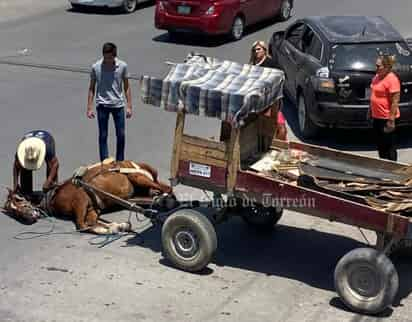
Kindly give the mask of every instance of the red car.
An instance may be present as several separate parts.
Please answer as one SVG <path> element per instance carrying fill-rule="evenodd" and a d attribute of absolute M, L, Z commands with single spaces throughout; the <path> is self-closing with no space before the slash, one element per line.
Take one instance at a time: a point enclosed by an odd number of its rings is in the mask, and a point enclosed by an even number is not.
<path fill-rule="evenodd" d="M 286 20 L 291 16 L 291 12 L 293 8 L 293 0 L 156 0 L 155 23 L 156 28 L 166 30 L 170 33 L 175 33 L 181 31 L 185 31 L 198 32 L 213 35 L 224 34 L 228 34 L 235 40 L 240 39 L 244 32 L 245 27 L 270 18 L 276 16 L 281 20 Z"/>

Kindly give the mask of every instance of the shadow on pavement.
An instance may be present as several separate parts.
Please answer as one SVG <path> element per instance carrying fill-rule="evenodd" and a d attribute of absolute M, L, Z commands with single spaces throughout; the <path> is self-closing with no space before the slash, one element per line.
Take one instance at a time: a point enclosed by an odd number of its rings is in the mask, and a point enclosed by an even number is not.
<path fill-rule="evenodd" d="M 170 33 L 166 32 L 153 38 L 153 41 L 159 42 L 170 43 L 174 43 L 178 45 L 198 46 L 203 47 L 216 47 L 232 42 L 229 37 L 224 35 L 214 36 L 200 34 L 196 34 L 184 32 L 178 33 Z M 244 37 L 248 37 L 247 36 L 272 26 L 278 22 L 276 18 L 272 18 L 263 22 L 261 22 L 246 28 L 244 35 Z"/>
<path fill-rule="evenodd" d="M 403 306 L 402 300 L 407 298 L 412 292 L 412 276 L 410 273 L 412 268 L 411 265 L 412 261 L 410 256 L 404 256 L 398 257 L 393 258 L 393 262 L 398 272 L 399 278 L 399 290 L 394 302 L 394 307 L 398 307 Z"/>
<path fill-rule="evenodd" d="M 218 249 L 212 262 L 219 266 L 227 266 L 265 274 L 269 276 L 279 276 L 298 281 L 316 288 L 335 292 L 333 279 L 335 267 L 342 256 L 354 249 L 360 247 L 366 247 L 366 245 L 351 238 L 321 231 L 288 226 L 280 224 L 272 231 L 268 233 L 259 232 L 248 227 L 240 218 L 234 218 L 230 221 L 217 226 Z M 400 306 L 402 299 L 406 298 L 412 291 L 412 278 L 410 274 L 411 264 L 407 257 L 392 259 L 399 274 L 400 288 L 394 306 Z M 150 249 L 156 252 L 161 252 L 161 227 L 151 227 L 140 235 L 143 239 L 142 243 L 139 236 L 128 240 L 127 245 L 136 245 Z M 169 267 L 172 265 L 165 259 L 161 259 L 160 263 Z M 201 275 L 208 275 L 214 272 L 208 267 Z M 342 306 L 334 299 L 330 304 L 339 308 Z M 390 314 L 386 310 L 383 315 Z"/>
<path fill-rule="evenodd" d="M 319 138 L 308 140 L 301 137 L 299 130 L 297 116 L 297 109 L 294 103 L 288 99 L 284 99 L 283 113 L 290 128 L 294 135 L 300 140 L 306 143 L 329 147 L 330 148 L 349 151 L 375 151 L 377 150 L 373 132 L 372 130 L 346 129 L 322 129 L 319 134 Z M 397 148 L 412 148 L 412 136 L 410 135 L 411 127 L 401 127 L 397 133 L 398 141 Z"/>
<path fill-rule="evenodd" d="M 339 297 L 335 297 L 330 300 L 329 304 L 339 310 L 344 311 L 350 313 L 354 313 L 347 307 L 346 307 Z M 376 315 L 374 315 L 374 317 L 379 318 L 386 318 L 391 317 L 394 311 L 393 309 L 389 307 L 382 312 Z M 361 313 L 357 316 L 362 317 Z M 358 321 L 354 319 L 353 321 Z"/>

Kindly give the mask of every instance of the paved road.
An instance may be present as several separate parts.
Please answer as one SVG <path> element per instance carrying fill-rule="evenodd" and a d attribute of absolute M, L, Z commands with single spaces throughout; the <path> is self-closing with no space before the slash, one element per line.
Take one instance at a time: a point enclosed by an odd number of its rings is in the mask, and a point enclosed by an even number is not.
<path fill-rule="evenodd" d="M 401 260 L 396 261 L 401 281 L 401 288 L 394 307 L 378 318 L 360 316 L 347 311 L 340 303 L 333 288 L 333 270 L 338 260 L 347 252 L 365 242 L 357 229 L 308 217 L 292 212 L 286 212 L 274 234 L 263 236 L 253 232 L 238 219 L 218 227 L 219 249 L 215 259 L 207 271 L 200 275 L 184 273 L 169 267 L 161 256 L 160 231 L 155 227 L 144 228 L 140 237 L 126 237 L 103 248 L 91 244 L 97 241 L 88 235 L 61 234 L 21 241 L 14 238 L 18 232 L 49 230 L 51 224 L 46 221 L 31 227 L 22 226 L 5 216 L 0 217 L 0 321 L 248 321 L 374 321 L 380 319 L 395 321 L 411 321 L 412 290 L 411 265 Z M 114 40 L 119 46 L 119 55 L 128 62 L 132 73 L 159 75 L 166 71 L 164 60 L 180 61 L 191 49 L 211 55 L 247 62 L 250 44 L 257 39 L 268 39 L 272 32 L 287 24 L 264 24 L 252 29 L 242 41 L 236 43 L 202 40 L 188 36 L 177 43 L 169 41 L 167 35 L 153 28 L 153 6 L 143 6 L 132 15 L 113 14 L 106 12 L 72 13 L 66 2 L 39 8 L 25 16 L 4 16 L 4 11 L 0 11 L 0 60 L 31 65 L 51 65 L 42 69 L 0 63 L 0 103 L 3 113 L 0 119 L 0 160 L 3 165 L 0 171 L 0 184 L 9 185 L 11 181 L 11 165 L 17 139 L 24 131 L 35 128 L 48 128 L 53 132 L 58 143 L 62 177 L 68 177 L 77 166 L 97 160 L 96 123 L 85 118 L 88 74 L 56 70 L 52 66 L 68 66 L 74 71 L 86 70 L 99 54 L 101 43 Z M 175 115 L 141 105 L 138 98 L 137 83 L 133 83 L 135 117 L 128 122 L 127 141 L 128 158 L 149 162 L 159 169 L 162 177 L 167 179 Z M 295 17 L 319 14 L 383 14 L 406 35 L 412 35 L 412 25 L 408 22 L 412 4 L 399 0 L 400 6 L 390 6 L 385 0 L 344 1 L 314 0 L 309 2 L 298 1 Z M 347 132 L 330 132 L 317 143 L 324 144 L 376 156 L 373 145 L 367 135 Z M 211 136 L 217 134 L 217 121 L 191 118 L 189 133 Z M 411 143 L 405 133 L 402 139 L 401 161 L 412 162 Z M 72 231 L 72 223 L 58 220 L 54 232 Z M 288 104 L 286 114 L 293 133 L 295 118 L 292 105 Z M 200 195 L 198 191 L 180 188 L 179 192 Z M 373 234 L 366 232 L 367 238 L 373 243 Z M 120 213 L 117 217 L 126 218 L 128 213 Z"/>
<path fill-rule="evenodd" d="M 18 0 L 14 1 L 6 0 L 2 0 L 0 3 L 0 22 L 8 22 L 25 18 L 26 17 L 37 15 L 43 15 L 49 12 L 56 10 L 61 10 L 64 6 L 69 7 L 70 5 L 68 1 L 64 0 L 39 0 L 35 1 L 31 0 Z"/>

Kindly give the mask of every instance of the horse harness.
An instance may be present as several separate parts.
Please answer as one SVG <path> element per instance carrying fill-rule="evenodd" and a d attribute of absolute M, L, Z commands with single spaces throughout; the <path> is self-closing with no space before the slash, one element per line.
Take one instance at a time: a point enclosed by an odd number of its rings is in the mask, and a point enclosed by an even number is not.
<path fill-rule="evenodd" d="M 82 166 L 75 171 L 71 180 L 77 186 L 81 186 L 91 199 L 92 201 L 92 205 L 89 205 L 88 210 L 95 209 L 99 214 L 104 208 L 104 204 L 102 200 L 99 196 L 95 189 L 89 185 L 79 184 L 83 177 L 87 172 L 91 168 Z M 128 174 L 138 173 L 143 175 L 152 181 L 154 181 L 153 175 L 148 171 L 144 169 L 134 162 L 130 161 L 133 167 L 134 168 L 127 168 L 115 167 L 107 169 L 103 169 L 95 174 L 95 175 L 88 179 L 88 183 L 89 182 L 96 177 L 104 173 L 117 172 L 127 175 Z M 50 201 L 54 196 L 52 194 Z"/>

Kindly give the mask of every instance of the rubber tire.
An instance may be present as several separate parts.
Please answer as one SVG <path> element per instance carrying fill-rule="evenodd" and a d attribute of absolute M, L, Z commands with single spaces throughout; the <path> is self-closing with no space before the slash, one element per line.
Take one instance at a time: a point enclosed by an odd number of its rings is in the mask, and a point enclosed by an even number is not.
<path fill-rule="evenodd" d="M 279 209 L 272 207 L 268 207 L 259 206 L 255 207 L 239 207 L 239 212 L 243 220 L 249 225 L 255 229 L 263 231 L 272 231 L 274 227 L 278 222 L 281 218 L 283 214 L 283 209 Z"/>
<path fill-rule="evenodd" d="M 281 4 L 279 13 L 277 17 L 279 21 L 284 22 L 282 21 L 287 21 L 291 16 L 293 5 L 291 0 L 283 0 Z M 288 4 L 290 9 L 289 10 L 289 14 L 287 15 L 286 16 L 283 7 L 287 4 Z"/>
<path fill-rule="evenodd" d="M 381 312 L 391 305 L 398 291 L 399 285 L 399 280 L 397 272 L 393 264 L 385 254 L 381 253 L 374 249 L 370 248 L 359 248 L 351 251 L 340 259 L 335 269 L 334 278 L 335 288 L 338 294 L 347 307 L 356 312 L 364 314 L 376 314 Z M 359 266 L 358 269 L 367 266 L 375 271 L 380 283 L 382 286 L 377 295 L 371 298 L 361 295 L 357 291 L 352 289 L 349 282 L 349 271 L 353 265 Z"/>
<path fill-rule="evenodd" d="M 124 0 L 122 7 L 122 11 L 125 13 L 132 13 L 136 10 L 138 2 L 138 0 Z M 129 1 L 133 1 L 133 4 L 131 8 L 127 6 L 127 4 Z"/>
<path fill-rule="evenodd" d="M 193 272 L 201 271 L 203 269 L 210 263 L 217 248 L 217 237 L 216 232 L 212 224 L 207 217 L 197 211 L 190 209 L 181 209 L 169 216 L 163 224 L 161 237 L 164 257 L 168 259 L 174 266 L 184 271 Z M 186 259 L 177 252 L 174 242 L 174 237 L 178 231 L 182 231 L 182 228 L 187 228 L 196 234 L 199 248 L 194 256 Z"/>
<path fill-rule="evenodd" d="M 234 19 L 231 29 L 229 34 L 231 39 L 235 41 L 237 41 L 241 39 L 243 37 L 244 33 L 245 23 L 243 18 L 239 16 L 236 16 Z M 237 20 L 240 20 L 242 23 L 242 33 L 240 35 L 236 35 L 234 31 L 234 28 Z"/>
<path fill-rule="evenodd" d="M 313 122 L 310 118 L 307 107 L 307 104 L 305 96 L 301 94 L 298 95 L 297 101 L 298 123 L 299 131 L 303 138 L 308 139 L 313 138 L 317 135 L 318 131 L 318 128 Z M 305 121 L 304 119 L 305 125 L 302 129 L 301 121 L 301 117 L 302 117 L 300 110 L 302 108 L 304 108 L 305 112 L 304 111 L 304 115 Z M 303 106 L 299 105 L 303 102 Z"/>

